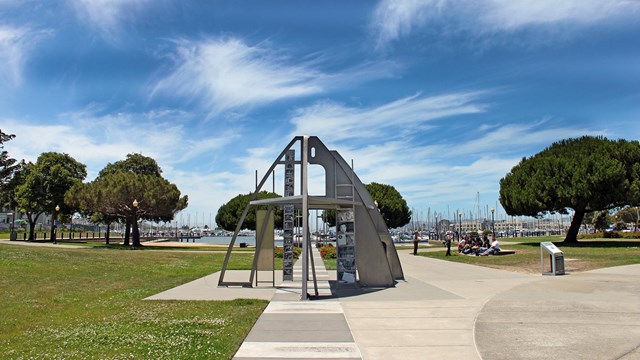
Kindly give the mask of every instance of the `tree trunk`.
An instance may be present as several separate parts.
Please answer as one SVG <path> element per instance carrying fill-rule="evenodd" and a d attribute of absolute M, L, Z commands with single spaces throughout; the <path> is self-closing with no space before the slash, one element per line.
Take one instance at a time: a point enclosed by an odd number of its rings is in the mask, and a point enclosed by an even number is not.
<path fill-rule="evenodd" d="M 34 241 L 36 236 L 35 235 L 35 228 L 37 221 L 37 220 L 41 214 L 42 213 L 26 213 L 28 222 L 29 224 L 29 234 L 28 241 Z M 45 236 L 42 237 L 45 238 Z"/>
<path fill-rule="evenodd" d="M 578 243 L 577 237 L 579 230 L 585 214 L 585 209 L 576 209 L 570 226 L 566 236 L 563 243 Z"/>
<path fill-rule="evenodd" d="M 29 228 L 29 232 L 28 241 L 33 241 L 35 240 L 34 236 L 35 230 L 36 221 L 35 219 L 33 220 L 32 221 L 31 216 L 28 216 Z"/>
<path fill-rule="evenodd" d="M 138 226 L 138 222 L 136 221 L 135 220 L 132 224 L 132 245 L 135 249 L 135 247 L 140 247 L 140 239 Z"/>
<path fill-rule="evenodd" d="M 130 217 L 127 217 L 126 220 L 125 229 L 125 233 L 123 243 L 125 246 L 129 246 L 130 232 L 131 221 Z"/>

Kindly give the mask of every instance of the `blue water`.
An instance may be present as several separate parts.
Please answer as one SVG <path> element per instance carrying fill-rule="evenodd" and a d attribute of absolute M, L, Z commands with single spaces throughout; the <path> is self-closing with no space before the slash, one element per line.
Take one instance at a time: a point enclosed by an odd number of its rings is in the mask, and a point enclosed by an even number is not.
<path fill-rule="evenodd" d="M 209 237 L 204 237 L 195 240 L 195 243 L 215 244 L 222 245 L 228 245 L 231 241 L 233 237 L 221 237 L 207 236 Z M 251 246 L 255 246 L 256 240 L 254 236 L 238 236 L 235 243 L 236 246 L 239 246 L 240 243 L 245 243 Z M 281 247 L 283 244 L 283 240 L 275 240 L 275 245 Z"/>
<path fill-rule="evenodd" d="M 196 239 L 195 243 L 217 244 L 221 244 L 228 245 L 231 241 L 233 237 L 203 237 L 199 239 Z M 248 245 L 255 246 L 256 241 L 254 236 L 238 236 L 236 240 L 235 245 L 237 246 L 241 243 L 245 243 Z M 282 246 L 283 240 L 275 240 L 276 246 Z"/>

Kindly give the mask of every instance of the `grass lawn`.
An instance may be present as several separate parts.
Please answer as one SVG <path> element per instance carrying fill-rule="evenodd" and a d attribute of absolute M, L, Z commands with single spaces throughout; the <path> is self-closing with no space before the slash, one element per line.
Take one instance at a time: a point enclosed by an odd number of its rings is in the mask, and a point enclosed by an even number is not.
<path fill-rule="evenodd" d="M 136 358 L 191 359 L 230 359 L 268 303 L 260 300 L 210 301 L 142 301 L 143 298 L 214 272 L 220 269 L 225 254 L 165 251 L 136 251 L 101 248 L 71 249 L 0 245 L 0 301 L 3 310 L 0 319 L 0 359 L 29 358 L 62 358 L 71 359 L 90 358 L 113 359 Z M 252 254 L 235 254 L 229 268 L 248 269 L 251 265 Z"/>
<path fill-rule="evenodd" d="M 171 246 L 170 243 L 162 243 L 164 242 L 157 243 L 145 242 L 141 248 L 143 250 L 171 250 L 186 251 L 209 251 L 226 252 L 229 246 L 213 245 L 205 244 L 189 243 L 184 246 Z M 104 241 L 91 241 L 87 242 L 75 241 L 71 242 L 67 241 L 58 241 L 59 244 L 75 245 L 93 248 L 102 248 L 115 249 L 130 250 L 132 246 L 126 246 L 121 244 L 116 241 L 112 241 L 109 245 L 105 244 Z M 235 246 L 232 252 L 248 252 L 252 253 L 255 252 L 255 247 L 250 247 L 242 248 Z"/>
<path fill-rule="evenodd" d="M 600 268 L 640 263 L 640 241 L 636 240 L 612 239 L 581 240 L 575 245 L 563 245 L 561 237 L 532 237 L 524 239 L 524 243 L 516 244 L 515 241 L 520 241 L 524 238 L 511 239 L 500 239 L 502 249 L 515 250 L 516 254 L 512 255 L 492 256 L 470 256 L 458 254 L 452 247 L 452 257 L 444 257 L 445 248 L 427 252 L 419 252 L 419 255 L 453 261 L 503 269 L 512 271 L 532 273 L 540 273 L 540 242 L 553 242 L 564 254 L 566 271 L 585 271 Z"/>
<path fill-rule="evenodd" d="M 328 259 L 323 259 L 324 264 L 326 269 L 329 270 L 336 270 L 337 268 L 337 259 L 335 258 L 326 258 Z"/>

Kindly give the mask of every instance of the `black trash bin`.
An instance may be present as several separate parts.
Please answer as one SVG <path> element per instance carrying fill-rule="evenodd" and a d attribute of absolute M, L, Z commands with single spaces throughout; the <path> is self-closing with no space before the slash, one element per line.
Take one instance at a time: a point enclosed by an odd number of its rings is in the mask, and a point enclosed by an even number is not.
<path fill-rule="evenodd" d="M 241 242 L 240 244 L 239 242 L 239 247 L 241 248 L 245 248 L 247 247 L 247 243 L 245 242 Z"/>

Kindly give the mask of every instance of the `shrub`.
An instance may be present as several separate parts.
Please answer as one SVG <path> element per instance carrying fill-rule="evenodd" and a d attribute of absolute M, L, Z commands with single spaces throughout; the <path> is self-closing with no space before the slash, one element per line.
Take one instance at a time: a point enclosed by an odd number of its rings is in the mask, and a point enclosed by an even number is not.
<path fill-rule="evenodd" d="M 618 232 L 612 231 L 605 231 L 603 235 L 604 238 L 620 238 L 620 234 Z"/>
<path fill-rule="evenodd" d="M 275 258 L 283 258 L 283 248 L 281 247 L 276 247 L 274 250 L 274 254 Z M 302 251 L 302 249 L 298 247 L 294 247 L 293 249 L 293 253 L 294 259 L 298 259 Z"/>
<path fill-rule="evenodd" d="M 331 244 L 321 247 L 320 251 L 321 257 L 324 259 L 334 259 L 337 257 L 336 248 Z"/>
<path fill-rule="evenodd" d="M 619 232 L 607 231 L 605 232 L 599 232 L 587 234 L 580 234 L 578 238 L 581 239 L 589 239 L 608 238 L 612 238 L 635 239 L 640 239 L 640 232 Z"/>

